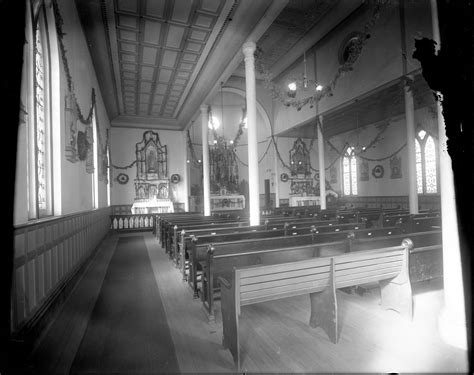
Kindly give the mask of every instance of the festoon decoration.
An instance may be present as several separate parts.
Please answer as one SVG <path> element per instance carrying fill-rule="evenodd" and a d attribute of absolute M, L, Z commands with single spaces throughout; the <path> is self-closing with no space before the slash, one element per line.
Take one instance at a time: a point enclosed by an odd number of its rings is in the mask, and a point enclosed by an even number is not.
<path fill-rule="evenodd" d="M 86 165 L 86 173 L 94 173 L 93 152 L 94 141 L 98 142 L 98 147 L 99 171 L 98 176 L 100 180 L 107 180 L 107 171 L 108 165 L 107 156 L 107 152 L 109 148 L 107 135 L 106 143 L 102 142 L 100 128 L 97 113 L 95 89 L 91 88 L 91 103 L 87 115 L 83 114 L 78 103 L 74 88 L 74 85 L 67 57 L 67 52 L 63 39 L 66 34 L 63 30 L 63 26 L 64 22 L 60 12 L 57 0 L 52 0 L 52 6 L 55 18 L 55 24 L 61 58 L 67 82 L 67 93 L 64 100 L 65 112 L 65 135 L 66 139 L 65 150 L 66 159 L 73 163 L 80 161 L 85 161 Z M 96 122 L 98 139 L 94 140 L 92 127 L 94 117 Z"/>

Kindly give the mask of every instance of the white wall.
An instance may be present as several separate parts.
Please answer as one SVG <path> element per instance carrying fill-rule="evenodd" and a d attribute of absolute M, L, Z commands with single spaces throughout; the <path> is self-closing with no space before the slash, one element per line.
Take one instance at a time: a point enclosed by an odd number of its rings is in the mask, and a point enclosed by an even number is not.
<path fill-rule="evenodd" d="M 61 215 L 93 209 L 92 200 L 92 175 L 86 172 L 85 161 L 79 161 L 72 163 L 66 159 L 65 154 L 66 137 L 65 130 L 66 123 L 65 119 L 64 102 L 67 91 L 67 80 L 61 55 L 58 46 L 52 9 L 48 0 L 46 6 L 51 43 L 52 70 L 56 67 L 60 71 L 52 71 L 53 84 L 59 91 L 52 94 L 52 114 L 54 134 L 60 144 L 56 143 L 52 146 L 60 151 L 55 160 L 57 167 L 53 176 L 54 184 L 53 196 L 57 204 L 55 210 L 55 215 Z M 64 23 L 62 27 L 65 34 L 63 40 L 66 50 L 66 55 L 77 101 L 82 112 L 86 117 L 91 106 L 91 90 L 95 89 L 96 98 L 97 118 L 101 139 L 105 144 L 106 136 L 106 129 L 111 126 L 106 112 L 92 62 L 74 2 L 60 1 L 59 7 Z M 17 172 L 15 186 L 14 224 L 28 223 L 28 191 L 27 187 L 28 165 L 28 128 L 34 120 L 31 104 L 32 100 L 32 74 L 31 49 L 33 45 L 31 25 L 27 25 L 26 31 L 25 58 L 25 66 L 22 85 L 23 89 L 22 99 L 29 113 L 27 123 L 19 125 L 17 157 Z M 99 180 L 99 207 L 105 207 L 107 203 L 107 186 L 104 180 Z M 56 129 L 61 133 L 57 137 Z"/>

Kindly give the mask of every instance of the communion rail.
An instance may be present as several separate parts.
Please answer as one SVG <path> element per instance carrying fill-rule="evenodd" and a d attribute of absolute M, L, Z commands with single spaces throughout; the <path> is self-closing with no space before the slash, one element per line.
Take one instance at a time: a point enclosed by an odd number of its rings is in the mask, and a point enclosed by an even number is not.
<path fill-rule="evenodd" d="M 110 215 L 111 223 L 111 230 L 120 231 L 142 231 L 153 230 L 156 217 L 157 214 L 153 213 L 149 213 L 147 214 L 114 214 Z"/>

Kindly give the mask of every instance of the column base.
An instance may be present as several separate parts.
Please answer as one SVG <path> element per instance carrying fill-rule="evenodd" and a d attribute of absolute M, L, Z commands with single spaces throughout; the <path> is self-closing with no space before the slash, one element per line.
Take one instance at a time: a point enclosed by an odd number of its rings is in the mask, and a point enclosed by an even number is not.
<path fill-rule="evenodd" d="M 467 350 L 467 329 L 466 322 L 464 318 L 464 312 L 460 313 L 448 308 L 444 306 L 441 311 L 438 318 L 438 328 L 440 335 L 444 342 L 450 345 L 460 349 Z"/>

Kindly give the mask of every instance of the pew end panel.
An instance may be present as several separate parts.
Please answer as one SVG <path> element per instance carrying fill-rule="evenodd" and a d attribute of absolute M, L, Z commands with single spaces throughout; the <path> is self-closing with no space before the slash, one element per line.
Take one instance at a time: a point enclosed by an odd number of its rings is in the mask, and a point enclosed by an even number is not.
<path fill-rule="evenodd" d="M 310 300 L 311 310 L 309 324 L 312 328 L 320 327 L 325 331 L 332 342 L 337 343 L 339 335 L 338 334 L 338 319 L 337 315 L 338 313 L 335 284 L 334 263 L 334 258 L 331 259 L 329 274 L 329 284 L 324 291 L 310 293 Z"/>
<path fill-rule="evenodd" d="M 235 367 L 240 371 L 240 358 L 239 327 L 240 301 L 236 301 L 239 297 L 238 287 L 235 282 L 232 282 L 222 277 L 217 278 L 221 288 L 221 301 L 223 333 L 222 343 L 223 347 L 230 350 L 233 358 Z"/>

